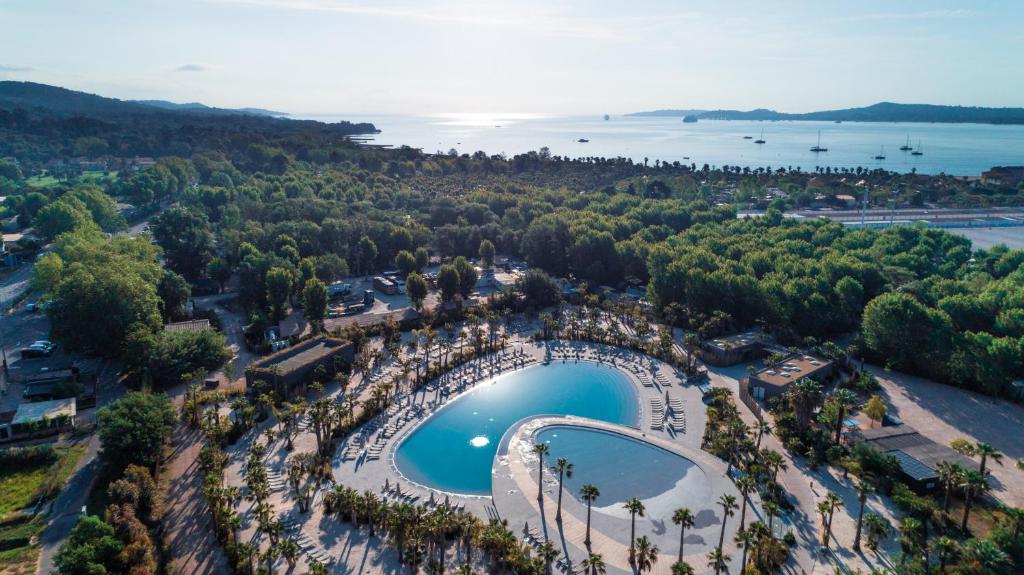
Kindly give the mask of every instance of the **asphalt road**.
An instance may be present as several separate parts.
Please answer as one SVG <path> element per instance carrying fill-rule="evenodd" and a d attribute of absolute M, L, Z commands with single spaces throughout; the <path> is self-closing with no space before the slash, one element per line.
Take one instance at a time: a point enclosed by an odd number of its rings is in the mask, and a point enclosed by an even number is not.
<path fill-rule="evenodd" d="M 64 539 L 76 523 L 81 514 L 81 509 L 85 505 L 93 484 L 99 472 L 100 463 L 97 457 L 100 443 L 97 434 L 92 434 L 87 443 L 87 450 L 80 460 L 78 466 L 63 489 L 52 503 L 49 513 L 49 521 L 39 540 L 40 551 L 39 566 L 39 574 L 48 575 L 54 570 L 54 558 Z"/>

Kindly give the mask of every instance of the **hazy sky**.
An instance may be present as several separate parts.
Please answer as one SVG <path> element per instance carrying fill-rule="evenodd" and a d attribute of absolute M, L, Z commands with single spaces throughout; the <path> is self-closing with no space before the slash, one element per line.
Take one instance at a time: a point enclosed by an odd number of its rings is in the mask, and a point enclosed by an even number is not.
<path fill-rule="evenodd" d="M 222 107 L 254 106 L 299 113 L 438 113 L 451 112 L 618 113 L 659 108 L 771 108 L 792 112 L 865 105 L 879 101 L 1024 107 L 1024 3 L 1015 0 L 956 2 L 888 0 L 672 1 L 520 0 L 512 2 L 380 0 L 123 0 L 0 0 L 0 78 L 43 82 L 120 98 L 195 101 Z"/>

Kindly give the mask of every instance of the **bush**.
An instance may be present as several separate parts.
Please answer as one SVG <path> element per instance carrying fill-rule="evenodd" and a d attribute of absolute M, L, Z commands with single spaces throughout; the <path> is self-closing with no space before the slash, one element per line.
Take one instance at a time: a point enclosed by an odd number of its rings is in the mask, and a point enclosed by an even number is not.
<path fill-rule="evenodd" d="M 792 531 L 787 531 L 783 537 L 783 541 L 790 547 L 795 547 L 797 544 L 797 539 Z"/>
<path fill-rule="evenodd" d="M 48 444 L 28 447 L 14 447 L 0 450 L 0 468 L 16 468 L 21 466 L 51 464 L 58 459 L 58 455 L 52 446 Z"/>

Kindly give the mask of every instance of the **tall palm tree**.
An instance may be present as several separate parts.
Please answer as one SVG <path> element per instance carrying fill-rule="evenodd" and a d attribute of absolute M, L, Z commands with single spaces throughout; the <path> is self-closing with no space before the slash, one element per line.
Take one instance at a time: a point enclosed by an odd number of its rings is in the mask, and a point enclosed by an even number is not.
<path fill-rule="evenodd" d="M 840 442 L 844 419 L 849 410 L 855 407 L 858 403 L 858 397 L 851 391 L 847 389 L 839 389 L 832 393 L 832 400 L 836 405 L 838 410 L 834 433 L 834 442 L 837 446 Z"/>
<path fill-rule="evenodd" d="M 860 551 L 860 545 L 862 530 L 864 512 L 867 496 L 875 489 L 868 483 L 862 480 L 857 483 L 855 488 L 858 496 L 859 506 L 855 539 L 853 545 L 854 550 Z"/>
<path fill-rule="evenodd" d="M 638 573 L 643 573 L 644 571 L 651 570 L 657 561 L 657 557 L 660 549 L 650 541 L 646 535 L 640 537 L 636 542 L 635 562 Z"/>
<path fill-rule="evenodd" d="M 637 515 L 643 517 L 645 512 L 645 508 L 642 502 L 636 498 L 632 498 L 623 505 L 624 509 L 630 513 L 631 519 L 631 532 L 629 554 L 630 563 L 634 562 L 636 554 L 635 543 L 635 520 Z"/>
<path fill-rule="evenodd" d="M 722 524 L 718 546 L 720 552 L 724 543 L 724 535 L 726 527 L 727 519 L 735 514 L 735 510 L 738 508 L 734 495 L 724 494 L 720 498 L 718 502 L 722 509 L 723 515 L 722 520 Z"/>
<path fill-rule="evenodd" d="M 556 521 L 561 521 L 562 500 L 563 488 L 563 478 L 572 478 L 574 467 L 575 466 L 566 459 L 567 458 L 561 457 L 556 460 L 556 464 L 552 466 L 551 471 L 558 474 L 559 478 L 559 488 L 557 504 Z"/>
<path fill-rule="evenodd" d="M 979 468 L 979 472 L 984 476 L 986 473 L 986 468 L 987 460 L 990 459 L 1000 465 L 1002 465 L 1003 454 L 990 444 L 983 442 L 978 442 L 975 446 L 975 450 L 976 454 L 980 455 L 981 459 Z"/>
<path fill-rule="evenodd" d="M 549 445 L 541 442 L 533 445 L 532 452 L 538 456 L 538 491 L 537 500 L 541 502 L 543 501 L 543 480 L 544 460 L 544 456 L 549 453 Z M 541 511 L 543 514 L 543 505 Z"/>
<path fill-rule="evenodd" d="M 740 575 L 744 575 L 746 567 L 748 550 L 755 543 L 755 534 L 751 531 L 741 528 L 737 533 L 734 540 L 738 547 L 742 549 L 741 566 Z"/>
<path fill-rule="evenodd" d="M 592 575 L 606 575 L 606 566 L 601 554 L 589 553 L 587 558 L 583 560 L 582 565 L 585 571 Z"/>
<path fill-rule="evenodd" d="M 717 547 L 707 554 L 708 562 L 708 567 L 714 570 L 715 574 L 718 575 L 722 570 L 727 568 L 727 564 L 731 560 L 730 556 L 724 553 L 720 547 Z"/>
<path fill-rule="evenodd" d="M 762 464 L 770 471 L 773 483 L 777 481 L 777 475 L 780 470 L 788 470 L 788 465 L 783 455 L 776 451 L 772 450 L 764 450 L 761 455 Z"/>
<path fill-rule="evenodd" d="M 295 540 L 289 537 L 280 541 L 278 545 L 278 550 L 280 554 L 286 561 L 291 569 L 293 570 L 301 553 L 301 549 Z"/>
<path fill-rule="evenodd" d="M 951 493 L 960 483 L 964 473 L 963 467 L 955 462 L 943 461 L 938 463 L 938 474 L 939 480 L 943 487 L 944 494 L 943 503 L 943 512 L 948 512 Z"/>
<path fill-rule="evenodd" d="M 760 421 L 756 427 L 757 433 L 756 446 L 755 446 L 757 450 L 760 450 L 761 442 L 763 437 L 767 435 L 772 435 L 773 431 L 772 427 L 768 422 L 764 421 Z"/>
<path fill-rule="evenodd" d="M 590 535 L 591 529 L 591 515 L 592 503 L 600 496 L 600 492 L 597 487 L 591 484 L 586 484 L 581 487 L 580 492 L 582 498 L 587 504 L 587 513 L 586 536 L 584 542 L 585 545 L 589 547 L 591 543 L 591 539 Z"/>
<path fill-rule="evenodd" d="M 749 496 L 756 488 L 756 481 L 752 474 L 744 474 L 743 476 L 736 480 L 735 484 L 741 494 L 742 501 L 741 508 L 739 529 L 742 530 L 745 526 L 745 518 Z"/>
<path fill-rule="evenodd" d="M 692 512 L 687 508 L 678 508 L 673 512 L 672 520 L 674 524 L 680 526 L 680 540 L 677 563 L 683 561 L 685 533 L 686 529 L 692 528 L 695 523 L 695 518 Z"/>
<path fill-rule="evenodd" d="M 963 485 L 964 491 L 964 511 L 961 523 L 961 531 L 966 533 L 968 520 L 974 497 L 984 494 L 990 487 L 987 478 L 977 471 L 970 470 L 965 472 Z"/>
<path fill-rule="evenodd" d="M 829 492 L 826 496 L 825 501 L 828 507 L 827 522 L 824 526 L 825 530 L 825 533 L 823 537 L 823 544 L 827 549 L 830 543 L 832 522 L 835 510 L 844 505 L 843 501 L 838 495 L 833 492 Z"/>

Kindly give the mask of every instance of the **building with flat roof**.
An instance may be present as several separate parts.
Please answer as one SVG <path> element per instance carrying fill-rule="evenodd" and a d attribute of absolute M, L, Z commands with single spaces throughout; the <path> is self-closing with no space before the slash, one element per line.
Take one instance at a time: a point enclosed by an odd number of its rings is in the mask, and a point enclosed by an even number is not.
<path fill-rule="evenodd" d="M 337 338 L 319 336 L 304 341 L 254 362 L 246 371 L 246 380 L 249 390 L 253 390 L 262 381 L 287 396 L 296 385 L 308 380 L 317 367 L 323 366 L 328 376 L 332 376 L 343 367 L 351 364 L 354 357 L 354 346 L 351 342 Z"/>
<path fill-rule="evenodd" d="M 701 352 L 701 359 L 707 363 L 718 366 L 727 366 L 759 359 L 766 355 L 764 338 L 762 333 L 756 329 L 747 332 L 713 339 L 705 340 L 702 345 Z"/>
<path fill-rule="evenodd" d="M 77 402 L 75 398 L 67 398 L 30 403 L 21 403 L 11 417 L 10 413 L 0 418 L 0 441 L 10 441 L 55 434 L 67 429 L 74 429 L 77 412 Z"/>
<path fill-rule="evenodd" d="M 975 462 L 943 444 L 937 443 L 920 434 L 914 429 L 904 424 L 874 428 L 853 430 L 847 434 L 847 441 L 858 443 L 865 443 L 895 458 L 899 463 L 903 481 L 914 490 L 920 492 L 929 492 L 939 488 L 938 464 L 945 461 L 957 463 L 970 470 L 976 466 Z"/>
<path fill-rule="evenodd" d="M 835 367 L 832 361 L 801 354 L 793 354 L 777 364 L 769 366 L 750 376 L 748 383 L 749 393 L 756 399 L 764 400 L 781 395 L 786 392 L 795 381 L 807 378 L 822 382 L 835 373 Z"/>

